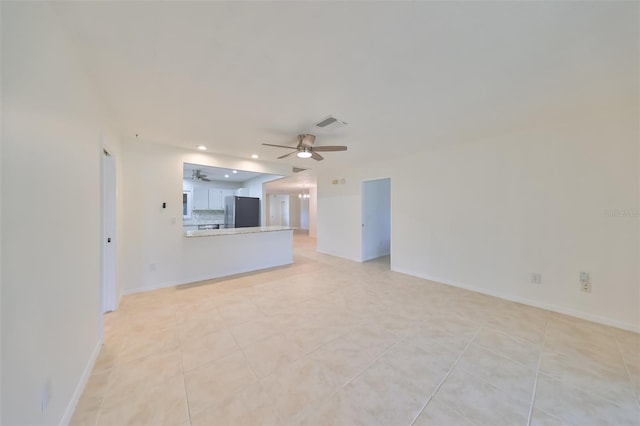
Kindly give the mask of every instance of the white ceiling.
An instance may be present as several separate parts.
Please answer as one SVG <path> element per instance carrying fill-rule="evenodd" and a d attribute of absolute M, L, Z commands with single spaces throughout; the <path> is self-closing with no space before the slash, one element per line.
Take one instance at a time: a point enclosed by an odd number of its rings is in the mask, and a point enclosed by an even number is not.
<path fill-rule="evenodd" d="M 97 88 L 125 135 L 141 134 L 139 138 L 194 149 L 197 144 L 207 145 L 209 151 L 242 157 L 258 152 L 261 160 L 282 162 L 315 170 L 385 159 L 450 143 L 471 140 L 544 120 L 578 114 L 586 109 L 636 101 L 638 80 L 638 2 L 179 2 L 118 2 L 56 2 L 52 3 Z M 326 153 L 323 163 L 291 157 L 274 160 L 287 151 L 259 145 L 263 142 L 295 146 L 295 136 L 330 114 L 350 123 L 346 127 L 317 133 L 316 145 L 348 145 L 350 151 Z"/>

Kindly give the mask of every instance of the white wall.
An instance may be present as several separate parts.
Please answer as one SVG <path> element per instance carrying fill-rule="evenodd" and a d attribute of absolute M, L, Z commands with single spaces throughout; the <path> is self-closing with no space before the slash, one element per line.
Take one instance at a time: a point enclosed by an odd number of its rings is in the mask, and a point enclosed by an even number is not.
<path fill-rule="evenodd" d="M 117 165 L 121 165 L 118 139 L 109 128 L 109 122 L 91 85 L 48 4 L 40 2 L 3 2 L 1 22 L 2 83 L 2 214 L 2 283 L 1 318 L 2 424 L 56 424 L 68 421 L 100 346 L 101 292 L 101 151 L 104 146 L 116 157 Z M 48 380 L 51 391 L 49 405 L 43 414 L 40 409 L 40 390 Z"/>
<path fill-rule="evenodd" d="M 268 211 L 267 225 L 275 225 L 290 226 L 289 195 L 268 194 L 268 201 L 267 205 Z"/>
<path fill-rule="evenodd" d="M 243 186 L 249 189 L 249 196 L 253 197 L 257 197 L 262 199 L 264 196 L 263 184 L 272 181 L 277 180 L 283 177 L 280 175 L 262 175 L 249 180 L 244 183 Z"/>
<path fill-rule="evenodd" d="M 318 175 L 317 188 L 317 251 L 337 256 L 360 262 L 362 261 L 361 238 L 361 184 L 363 180 L 388 177 L 390 172 L 370 175 L 385 167 L 390 170 L 387 162 L 386 165 L 372 166 L 331 171 L 331 172 Z M 310 212 L 313 211 L 313 193 L 310 193 Z"/>
<path fill-rule="evenodd" d="M 288 203 L 289 203 L 289 226 L 295 228 L 301 228 L 301 199 L 296 195 L 290 195 Z"/>
<path fill-rule="evenodd" d="M 264 189 L 263 184 L 274 180 L 280 179 L 283 177 L 280 175 L 266 175 L 262 176 L 259 176 L 245 182 L 243 186 L 249 189 L 249 197 L 257 197 L 261 199 L 261 220 L 260 222 L 262 226 L 268 223 L 268 213 L 269 209 L 268 202 Z"/>
<path fill-rule="evenodd" d="M 300 203 L 300 228 L 306 230 L 310 229 L 309 228 L 309 198 L 303 198 Z"/>
<path fill-rule="evenodd" d="M 317 192 L 317 187 L 311 187 L 309 190 L 309 232 L 309 236 L 315 238 L 317 237 L 317 196 L 318 190 Z"/>
<path fill-rule="evenodd" d="M 398 271 L 556 310 L 625 328 L 639 329 L 639 216 L 611 218 L 604 213 L 610 209 L 639 210 L 638 118 L 638 106 L 634 106 L 604 113 L 586 113 L 579 119 L 562 123 L 550 123 L 511 134 L 417 154 L 384 163 L 322 174 L 318 179 L 318 251 L 360 261 L 361 245 L 360 231 L 361 181 L 389 176 L 393 183 L 392 218 L 392 269 Z M 592 294 L 579 292 L 579 271 L 589 271 L 592 282 Z M 531 272 L 542 273 L 542 285 L 534 285 L 529 282 Z M 331 185 L 332 179 L 343 179 L 345 184 Z"/>
<path fill-rule="evenodd" d="M 139 140 L 129 140 L 124 145 L 124 178 L 127 184 L 123 190 L 125 260 L 122 265 L 123 273 L 123 288 L 125 293 L 163 287 L 187 282 L 193 275 L 183 268 L 183 249 L 184 241 L 182 219 L 183 163 L 201 164 L 207 166 L 244 170 L 276 175 L 284 175 L 291 172 L 289 167 L 278 164 L 266 163 L 198 152 Z M 162 202 L 167 202 L 167 209 L 162 208 Z"/>

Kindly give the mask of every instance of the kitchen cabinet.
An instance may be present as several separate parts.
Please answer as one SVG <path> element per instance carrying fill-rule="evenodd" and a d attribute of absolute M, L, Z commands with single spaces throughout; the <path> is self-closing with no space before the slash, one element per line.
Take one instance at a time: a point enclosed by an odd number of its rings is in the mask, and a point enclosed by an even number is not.
<path fill-rule="evenodd" d="M 209 200 L 209 210 L 220 210 L 224 209 L 224 201 L 222 195 L 221 190 L 217 188 L 210 188 L 208 192 Z"/>
<path fill-rule="evenodd" d="M 209 189 L 200 187 L 201 188 L 195 187 L 193 193 L 194 193 L 193 200 L 193 210 L 209 210 Z"/>
<path fill-rule="evenodd" d="M 205 188 L 201 187 L 199 188 L 194 188 L 193 205 L 193 210 L 225 210 L 225 197 L 234 195 L 234 189 Z"/>

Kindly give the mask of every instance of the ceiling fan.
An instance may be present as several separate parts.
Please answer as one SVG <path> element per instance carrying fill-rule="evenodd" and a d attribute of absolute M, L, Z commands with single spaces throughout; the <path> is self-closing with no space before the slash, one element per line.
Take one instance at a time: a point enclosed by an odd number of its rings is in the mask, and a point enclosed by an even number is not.
<path fill-rule="evenodd" d="M 347 151 L 347 146 L 313 146 L 316 136 L 311 134 L 300 134 L 298 137 L 298 143 L 296 147 L 263 143 L 262 145 L 281 148 L 294 149 L 293 151 L 277 158 L 280 159 L 287 157 L 295 153 L 300 158 L 312 158 L 317 161 L 325 159 L 317 152 Z"/>
<path fill-rule="evenodd" d="M 202 173 L 200 170 L 193 170 L 192 177 L 193 180 L 197 180 L 201 181 L 210 182 L 211 180 L 207 178 L 207 175 Z"/>

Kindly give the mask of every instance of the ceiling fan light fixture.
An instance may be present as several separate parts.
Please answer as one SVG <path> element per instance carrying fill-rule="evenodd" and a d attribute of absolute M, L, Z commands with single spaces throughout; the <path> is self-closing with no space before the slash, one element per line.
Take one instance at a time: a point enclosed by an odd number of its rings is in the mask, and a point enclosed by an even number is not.
<path fill-rule="evenodd" d="M 306 158 L 310 158 L 312 155 L 312 153 L 308 151 L 301 151 L 296 154 L 297 156 L 297 157 L 305 159 Z"/>

